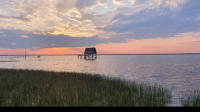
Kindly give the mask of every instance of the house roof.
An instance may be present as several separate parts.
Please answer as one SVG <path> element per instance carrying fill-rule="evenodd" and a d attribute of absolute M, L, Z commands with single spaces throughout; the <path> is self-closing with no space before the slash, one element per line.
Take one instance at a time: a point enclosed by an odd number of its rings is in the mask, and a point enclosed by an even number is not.
<path fill-rule="evenodd" d="M 96 53 L 96 48 L 86 48 L 85 50 L 85 54 L 94 54 L 95 53 L 96 55 L 97 51 Z"/>

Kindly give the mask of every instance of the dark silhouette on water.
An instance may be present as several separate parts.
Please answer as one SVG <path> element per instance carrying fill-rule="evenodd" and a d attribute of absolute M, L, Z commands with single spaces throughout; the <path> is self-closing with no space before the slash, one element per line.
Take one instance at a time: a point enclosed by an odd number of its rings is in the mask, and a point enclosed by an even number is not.
<path fill-rule="evenodd" d="M 89 60 L 93 60 L 97 59 L 97 55 L 96 48 L 94 47 L 92 48 L 86 48 L 84 54 L 85 55 L 79 55 L 78 54 L 78 59 L 79 57 L 80 56 L 81 60 L 82 58 L 82 56 L 84 56 L 84 59 Z"/>
<path fill-rule="evenodd" d="M 0 61 L 1 62 L 19 62 L 17 61 Z"/>

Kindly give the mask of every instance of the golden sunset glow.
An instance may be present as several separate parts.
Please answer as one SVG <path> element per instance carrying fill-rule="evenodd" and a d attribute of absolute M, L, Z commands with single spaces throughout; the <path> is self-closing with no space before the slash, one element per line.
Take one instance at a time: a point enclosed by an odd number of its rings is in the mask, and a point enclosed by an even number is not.
<path fill-rule="evenodd" d="M 200 26 L 199 28 L 200 18 L 198 4 L 200 4 L 199 0 L 107 0 L 48 0 L 50 1 L 42 0 L 10 0 L 8 1 L 0 1 L 0 55 L 11 54 L 23 54 L 24 50 L 26 50 L 31 54 L 46 54 L 44 55 L 53 54 L 83 54 L 85 47 L 96 47 L 99 54 L 138 54 L 183 53 L 199 53 L 200 37 Z"/>

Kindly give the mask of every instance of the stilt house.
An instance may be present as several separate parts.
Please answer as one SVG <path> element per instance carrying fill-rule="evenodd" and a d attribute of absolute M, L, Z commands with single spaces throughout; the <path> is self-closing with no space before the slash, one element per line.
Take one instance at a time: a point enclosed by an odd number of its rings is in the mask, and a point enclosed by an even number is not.
<path fill-rule="evenodd" d="M 97 55 L 96 48 L 86 48 L 84 54 L 84 59 L 97 59 Z"/>

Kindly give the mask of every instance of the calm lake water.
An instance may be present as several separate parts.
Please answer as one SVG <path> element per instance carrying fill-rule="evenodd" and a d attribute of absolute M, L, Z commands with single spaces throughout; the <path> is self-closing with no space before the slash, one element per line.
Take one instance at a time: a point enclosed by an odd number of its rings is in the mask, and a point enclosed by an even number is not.
<path fill-rule="evenodd" d="M 78 59 L 78 55 L 71 55 L 67 56 L 42 56 L 38 59 L 37 56 L 30 56 L 26 60 L 26 62 L 24 58 L 13 58 L 19 62 L 0 62 L 0 68 L 4 68 L 27 69 L 37 69 L 41 70 L 62 71 L 77 72 L 94 73 L 106 75 L 113 77 L 119 77 L 124 78 L 130 80 L 135 80 L 159 84 L 170 89 L 172 89 L 173 101 L 171 106 L 181 106 L 179 99 L 179 95 L 183 95 L 183 93 L 189 90 L 200 90 L 200 55 L 98 55 L 97 60 L 90 60 Z M 8 57 L 0 56 L 0 61 L 6 61 L 13 60 Z"/>

